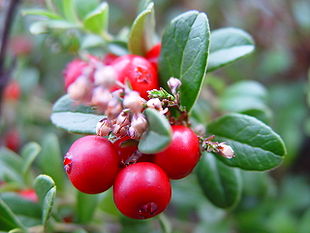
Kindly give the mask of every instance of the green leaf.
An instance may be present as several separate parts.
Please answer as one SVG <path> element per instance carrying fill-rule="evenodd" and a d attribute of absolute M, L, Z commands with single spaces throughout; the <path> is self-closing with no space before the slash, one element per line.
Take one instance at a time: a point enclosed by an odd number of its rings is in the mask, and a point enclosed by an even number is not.
<path fill-rule="evenodd" d="M 160 80 L 162 86 L 167 87 L 167 82 L 170 77 L 178 78 L 182 81 L 182 85 L 180 89 L 180 95 L 181 105 L 185 107 L 189 112 L 198 97 L 205 75 L 207 65 L 209 50 L 209 40 L 210 34 L 208 20 L 206 14 L 195 11 L 189 11 L 173 19 L 165 30 L 162 40 L 162 47 L 159 62 Z"/>
<path fill-rule="evenodd" d="M 68 95 L 65 95 L 56 102 L 53 107 L 53 112 L 51 118 L 52 123 L 58 127 L 73 133 L 86 134 L 96 134 L 96 123 L 104 117 L 101 115 L 95 115 L 96 111 L 91 107 L 78 104 L 71 99 L 70 99 Z"/>
<path fill-rule="evenodd" d="M 100 2 L 97 0 L 86 0 L 88 1 L 82 0 L 76 0 L 74 1 L 75 7 L 80 18 L 82 19 L 86 17 L 86 15 L 93 11 L 98 6 Z"/>
<path fill-rule="evenodd" d="M 197 170 L 197 175 L 199 183 L 206 197 L 216 206 L 222 208 L 231 208 L 235 206 L 240 199 L 242 188 L 241 177 L 238 169 L 230 167 L 226 165 L 219 161 L 217 157 L 210 153 L 204 153 L 202 158 L 198 165 Z"/>
<path fill-rule="evenodd" d="M 0 231 L 7 231 L 17 228 L 25 229 L 25 227 L 20 222 L 11 210 L 4 202 L 0 197 Z"/>
<path fill-rule="evenodd" d="M 73 22 L 73 23 L 78 21 L 77 16 L 75 11 L 76 9 L 75 10 L 74 0 L 63 0 L 62 3 L 62 7 L 64 14 L 65 17 L 68 21 Z"/>
<path fill-rule="evenodd" d="M 305 212 L 301 218 L 301 219 L 300 223 L 298 227 L 298 231 L 296 232 L 303 233 L 307 233 L 309 231 L 310 227 L 310 209 L 309 209 L 306 211 Z"/>
<path fill-rule="evenodd" d="M 87 194 L 77 191 L 77 200 L 76 205 L 77 210 L 76 215 L 77 213 L 78 222 L 84 224 L 82 223 L 87 223 L 91 221 L 98 206 L 99 196 L 97 195 L 91 194 Z"/>
<path fill-rule="evenodd" d="M 172 139 L 172 130 L 170 125 L 166 117 L 157 111 L 149 108 L 144 111 L 144 113 L 146 116 L 148 123 L 148 130 L 142 137 L 138 145 L 138 147 L 139 151 L 146 154 L 150 154 L 159 152 L 163 150 L 168 146 Z"/>
<path fill-rule="evenodd" d="M 41 148 L 39 144 L 33 142 L 31 142 L 26 145 L 26 146 L 23 147 L 21 154 L 24 160 L 23 162 L 22 173 L 22 174 L 25 178 L 27 174 L 28 173 L 31 166 L 31 165 L 41 150 Z"/>
<path fill-rule="evenodd" d="M 20 184 L 23 184 L 23 180 L 21 175 L 20 173 L 22 170 L 23 162 L 22 158 L 12 151 L 5 148 L 6 147 L 1 147 L 3 148 L 0 148 L 0 178 L 1 180 L 10 181 L 14 181 Z"/>
<path fill-rule="evenodd" d="M 22 13 L 24 15 L 34 15 L 46 17 L 50 19 L 56 19 L 61 20 L 62 18 L 62 17 L 58 15 L 53 12 L 42 9 L 25 9 L 27 10 L 23 10 Z"/>
<path fill-rule="evenodd" d="M 155 32 L 155 27 L 154 4 L 152 1 L 137 17 L 134 22 L 129 33 L 128 46 L 130 53 L 139 55 L 144 56 L 149 49 L 151 49 L 154 44 L 153 40 Z"/>
<path fill-rule="evenodd" d="M 42 170 L 44 174 L 46 174 L 51 177 L 55 182 L 56 186 L 58 190 L 63 190 L 64 182 L 65 181 L 64 176 L 64 171 L 63 167 L 62 156 L 58 139 L 55 134 L 49 134 L 43 139 L 42 146 L 42 150 L 39 157 L 39 161 L 40 167 Z"/>
<path fill-rule="evenodd" d="M 285 146 L 280 136 L 274 132 L 271 128 L 255 118 L 243 114 L 231 113 L 223 116 L 210 123 L 207 128 L 208 133 L 215 135 L 217 140 L 227 142 L 233 149 L 236 156 L 231 159 L 227 159 L 221 156 L 218 157 L 226 164 L 233 167 L 238 167 L 245 170 L 266 170 L 271 169 L 279 165 L 282 161 L 283 157 L 286 153 Z"/>
<path fill-rule="evenodd" d="M 85 18 L 83 22 L 84 26 L 85 29 L 95 34 L 101 34 L 108 29 L 108 25 L 109 7 L 107 3 L 105 2 L 103 2 L 94 10 L 88 14 Z"/>
<path fill-rule="evenodd" d="M 216 30 L 211 32 L 211 39 L 210 52 L 207 72 L 213 71 L 221 67 L 231 63 L 238 60 L 247 55 L 253 52 L 255 48 L 254 42 L 251 36 L 246 32 L 242 30 L 235 28 L 224 28 Z"/>
<path fill-rule="evenodd" d="M 69 22 L 62 20 L 47 20 L 43 21 L 39 21 L 32 24 L 31 23 L 30 29 L 29 29 L 31 33 L 35 35 L 49 32 L 49 30 L 64 30 L 71 29 L 79 27 L 78 26 Z"/>
<path fill-rule="evenodd" d="M 46 227 L 47 222 L 51 214 L 52 210 L 52 209 L 56 195 L 56 187 L 54 182 L 51 177 L 50 177 L 46 175 L 40 175 L 35 179 L 34 183 L 34 187 L 38 196 L 43 209 L 42 212 L 42 224 Z"/>
<path fill-rule="evenodd" d="M 254 81 L 242 81 L 232 85 L 225 89 L 219 100 L 220 108 L 226 111 L 243 113 L 244 114 L 253 116 L 262 121 L 266 123 L 270 120 L 271 116 L 271 112 L 266 103 L 267 97 L 267 92 L 265 88 L 259 83 Z"/>

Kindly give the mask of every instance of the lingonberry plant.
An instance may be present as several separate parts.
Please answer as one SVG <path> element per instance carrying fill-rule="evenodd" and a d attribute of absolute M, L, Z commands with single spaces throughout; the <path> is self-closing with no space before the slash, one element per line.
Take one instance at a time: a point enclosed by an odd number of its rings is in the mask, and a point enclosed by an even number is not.
<path fill-rule="evenodd" d="M 64 155 L 64 168 L 73 186 L 80 191 L 83 199 L 83 193 L 108 195 L 112 192 L 115 205 L 121 213 L 130 218 L 139 219 L 151 218 L 161 213 L 168 207 L 173 189 L 170 182 L 175 179 L 181 179 L 193 174 L 197 177 L 201 189 L 207 198 L 215 205 L 222 208 L 233 208 L 240 199 L 241 189 L 240 170 L 261 171 L 272 169 L 280 164 L 286 152 L 282 139 L 265 123 L 262 111 L 228 110 L 214 112 L 217 117 L 206 122 L 198 107 L 201 100 L 200 96 L 208 73 L 233 62 L 253 52 L 255 46 L 250 34 L 236 28 L 226 28 L 210 31 L 207 14 L 193 10 L 184 13 L 176 17 L 165 27 L 162 37 L 155 35 L 154 2 L 145 1 L 145 6 L 138 15 L 125 38 L 120 38 L 108 32 L 108 18 L 109 8 L 107 3 L 102 3 L 93 11 L 82 18 L 74 9 L 73 1 L 63 1 L 64 15 L 52 8 L 48 10 L 28 10 L 23 13 L 43 16 L 44 20 L 39 20 L 31 26 L 30 31 L 35 34 L 43 33 L 52 34 L 56 31 L 76 30 L 84 40 L 91 38 L 96 42 L 96 46 L 103 48 L 92 54 L 90 46 L 81 46 L 76 56 L 64 69 L 63 73 L 65 94 L 54 103 L 51 119 L 54 125 L 71 133 L 87 135 L 76 140 Z M 35 187 L 41 204 L 47 209 L 43 214 L 43 225 L 47 230 L 55 197 L 57 183 L 47 176 L 42 175 L 36 179 Z M 18 223 L 16 227 L 25 228 Z"/>

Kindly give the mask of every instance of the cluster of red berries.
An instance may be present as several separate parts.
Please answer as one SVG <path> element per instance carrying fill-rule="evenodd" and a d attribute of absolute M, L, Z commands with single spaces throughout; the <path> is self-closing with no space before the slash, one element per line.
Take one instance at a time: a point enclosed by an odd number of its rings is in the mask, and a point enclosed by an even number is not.
<path fill-rule="evenodd" d="M 145 154 L 141 154 L 138 150 L 136 144 L 130 144 L 130 139 L 126 137 L 119 139 L 112 143 L 108 139 L 98 136 L 86 136 L 81 138 L 74 142 L 65 156 L 64 165 L 69 178 L 74 186 L 79 190 L 83 192 L 92 194 L 104 192 L 113 185 L 113 193 L 114 201 L 118 209 L 126 216 L 137 219 L 143 219 L 152 217 L 160 213 L 165 210 L 169 203 L 171 198 L 171 187 L 169 179 L 180 179 L 190 174 L 200 158 L 200 154 L 199 141 L 197 136 L 189 127 L 178 125 L 172 126 L 173 133 L 172 140 L 169 146 L 162 151 L 153 155 Z M 132 161 L 129 164 L 124 161 Z"/>
<path fill-rule="evenodd" d="M 87 85 L 92 87 L 87 89 L 92 95 L 83 94 L 82 98 L 75 98 L 75 100 L 101 107 L 107 117 L 99 125 L 96 136 L 86 136 L 79 139 L 72 144 L 65 157 L 64 162 L 65 169 L 73 185 L 82 192 L 93 194 L 104 192 L 113 185 L 113 195 L 116 206 L 126 216 L 137 219 L 144 219 L 152 217 L 165 210 L 171 200 L 171 188 L 170 179 L 180 179 L 190 174 L 200 158 L 200 149 L 198 136 L 187 126 L 179 125 L 172 125 L 172 142 L 162 151 L 155 154 L 144 154 L 139 151 L 137 146 L 139 137 L 132 134 L 130 129 L 119 135 L 115 131 L 107 130 L 108 122 L 113 121 L 113 116 L 117 120 L 122 117 L 122 122 L 119 127 L 123 126 L 126 119 L 124 113 L 132 112 L 133 118 L 139 114 L 143 115 L 143 110 L 147 107 L 152 107 L 164 113 L 160 100 L 156 98 L 148 99 L 148 91 L 159 88 L 159 83 L 157 75 L 157 62 L 160 51 L 160 45 L 156 45 L 145 57 L 134 55 L 127 55 L 119 57 L 108 55 L 101 62 L 99 58 L 90 57 L 88 62 L 77 60 L 70 63 L 65 72 L 65 84 L 70 97 L 77 97 L 79 93 L 75 95 L 79 80 L 84 80 L 87 76 Z M 117 97 L 123 108 L 117 116 L 109 113 L 109 108 L 103 106 L 103 100 L 96 95 L 98 88 L 113 94 L 118 89 L 124 90 L 123 94 Z M 101 136 L 110 135 L 111 131 L 114 136 L 111 141 Z M 132 90 L 128 91 L 126 85 L 127 81 Z M 117 81 L 126 86 L 117 85 Z M 138 99 L 135 92 L 140 94 Z M 116 82 L 111 77 L 116 77 Z M 131 127 L 135 123 L 131 121 Z"/>

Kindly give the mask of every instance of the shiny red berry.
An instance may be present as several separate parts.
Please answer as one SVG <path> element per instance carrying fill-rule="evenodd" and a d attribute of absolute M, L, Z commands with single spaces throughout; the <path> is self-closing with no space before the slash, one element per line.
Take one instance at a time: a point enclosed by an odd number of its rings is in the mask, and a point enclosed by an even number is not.
<path fill-rule="evenodd" d="M 134 90 L 140 93 L 143 98 L 147 99 L 148 97 L 147 91 L 150 90 L 159 88 L 159 81 L 157 76 L 157 72 L 150 62 L 143 57 L 135 55 L 125 55 L 120 57 L 113 61 L 112 65 L 115 69 L 117 73 L 118 77 L 117 76 L 118 81 L 124 83 L 128 80 L 133 89 Z"/>
<path fill-rule="evenodd" d="M 158 60 L 160 55 L 161 47 L 161 43 L 159 43 L 154 46 L 147 52 L 145 56 L 150 63 L 151 61 L 151 63 L 156 69 L 157 71 L 158 64 Z"/>
<path fill-rule="evenodd" d="M 200 157 L 200 152 L 199 141 L 197 135 L 189 128 L 184 126 L 178 125 L 172 126 L 173 133 L 172 140 L 169 146 L 163 151 L 155 154 L 154 158 L 154 162 L 162 168 L 167 174 L 171 179 L 180 179 L 185 177 L 190 174 L 193 169 L 196 165 Z"/>
<path fill-rule="evenodd" d="M 12 129 L 5 134 L 4 139 L 4 145 L 11 150 L 15 152 L 18 152 L 21 146 L 21 140 L 19 131 L 16 129 Z"/>
<path fill-rule="evenodd" d="M 171 187 L 169 179 L 163 170 L 155 164 L 147 162 L 141 162 L 129 166 L 120 171 L 116 178 L 113 188 L 113 193 L 114 201 L 118 209 L 125 215 L 131 218 L 138 219 L 144 219 L 153 217 L 165 210 L 169 203 L 171 198 Z"/>
<path fill-rule="evenodd" d="M 10 100 L 15 101 L 19 99 L 21 94 L 21 91 L 19 83 L 16 81 L 12 81 L 5 87 L 4 92 L 4 99 L 6 100 Z"/>
<path fill-rule="evenodd" d="M 112 143 L 105 138 L 97 136 L 85 136 L 75 141 L 71 146 L 64 159 L 64 166 L 70 180 L 75 187 L 82 192 L 92 194 L 100 193 L 110 188 L 113 183 L 119 168 L 118 167 L 119 161 L 117 153 Z"/>

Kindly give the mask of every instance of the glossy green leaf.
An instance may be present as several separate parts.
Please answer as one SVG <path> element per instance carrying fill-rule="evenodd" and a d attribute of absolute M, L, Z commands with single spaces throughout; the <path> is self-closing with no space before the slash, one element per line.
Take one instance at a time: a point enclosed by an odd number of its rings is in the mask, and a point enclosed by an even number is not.
<path fill-rule="evenodd" d="M 159 152 L 163 150 L 168 146 L 172 139 L 172 130 L 170 125 L 166 117 L 157 111 L 153 109 L 148 108 L 144 112 L 148 122 L 148 128 L 147 132 L 143 135 L 138 145 L 139 151 L 143 153 L 150 154 Z"/>
<path fill-rule="evenodd" d="M 223 28 L 221 29 L 215 30 L 211 32 L 211 37 L 210 52 L 208 66 L 208 72 L 213 71 L 221 67 L 231 63 L 238 60 L 247 55 L 253 52 L 255 48 L 254 42 L 251 36 L 246 32 L 242 30 L 235 28 Z"/>
<path fill-rule="evenodd" d="M 105 2 L 103 2 L 95 9 L 86 16 L 83 22 L 84 28 L 89 31 L 95 34 L 101 34 L 108 29 L 108 25 L 109 7 L 107 3 Z"/>
<path fill-rule="evenodd" d="M 0 197 L 0 231 L 8 231 L 17 228 L 25 229 L 25 228 L 22 224 L 17 218 L 8 206 L 4 202 Z"/>
<path fill-rule="evenodd" d="M 76 213 L 78 220 L 79 223 L 87 223 L 91 221 L 98 206 L 99 196 L 97 195 L 92 194 L 88 194 L 77 191 L 77 198 L 76 207 L 77 211 Z"/>
<path fill-rule="evenodd" d="M 270 121 L 271 116 L 271 112 L 269 108 L 266 103 L 267 97 L 267 92 L 265 88 L 259 83 L 254 81 L 242 81 L 234 84 L 225 89 L 219 100 L 219 104 L 221 109 L 225 111 L 234 112 L 238 112 L 244 114 L 253 116 L 262 121 L 266 123 Z"/>
<path fill-rule="evenodd" d="M 197 170 L 197 175 L 199 183 L 205 195 L 212 203 L 218 207 L 223 208 L 231 208 L 236 205 L 240 198 L 242 190 L 242 185 L 240 173 L 238 169 L 230 167 L 224 164 L 214 155 L 210 153 L 204 153 L 202 158 L 198 165 Z"/>
<path fill-rule="evenodd" d="M 42 150 L 39 157 L 39 163 L 43 173 L 51 177 L 55 182 L 56 186 L 58 190 L 62 190 L 63 188 L 65 179 L 62 159 L 63 157 L 61 153 L 59 142 L 57 136 L 53 134 L 49 134 L 43 139 L 42 146 Z"/>
<path fill-rule="evenodd" d="M 62 19 L 61 16 L 60 16 L 53 12 L 42 9 L 26 9 L 28 10 L 23 10 L 22 13 L 24 15 L 33 15 L 46 17 L 50 19 L 60 19 L 58 20 Z"/>
<path fill-rule="evenodd" d="M 154 4 L 152 1 L 146 8 L 145 10 L 144 10 L 138 15 L 133 24 L 130 31 L 128 41 L 128 48 L 130 52 L 130 53 L 139 55 L 144 56 L 149 49 L 151 49 L 154 44 L 153 40 L 155 32 L 155 27 Z"/>
<path fill-rule="evenodd" d="M 210 34 L 208 20 L 206 14 L 195 11 L 189 11 L 173 19 L 164 32 L 162 40 L 162 47 L 159 62 L 160 80 L 162 86 L 167 87 L 167 82 L 170 77 L 178 78 L 182 81 L 182 85 L 180 89 L 180 95 L 181 105 L 184 106 L 189 112 L 199 95 L 205 75 L 207 65 L 209 50 L 209 40 Z"/>
<path fill-rule="evenodd" d="M 3 180 L 10 181 L 14 181 L 20 184 L 24 183 L 22 177 L 20 173 L 22 170 L 23 162 L 22 158 L 12 151 L 3 147 L 1 148 L 0 149 L 0 179 Z"/>
<path fill-rule="evenodd" d="M 280 136 L 274 132 L 271 128 L 255 118 L 245 115 L 236 113 L 232 113 L 223 116 L 210 123 L 207 128 L 208 133 L 216 136 L 216 140 L 225 142 L 233 148 L 236 156 L 231 159 L 227 159 L 221 156 L 218 157 L 227 165 L 240 168 L 246 170 L 268 170 L 280 165 L 286 152 L 285 146 Z"/>
<path fill-rule="evenodd" d="M 101 115 L 95 115 L 96 111 L 92 108 L 88 106 L 80 105 L 75 102 L 66 95 L 65 95 L 56 102 L 53 107 L 53 112 L 51 118 L 52 123 L 58 127 L 73 133 L 86 134 L 96 134 L 96 123 L 104 117 Z"/>
<path fill-rule="evenodd" d="M 34 187 L 39 198 L 40 202 L 42 206 L 42 223 L 46 228 L 46 225 L 51 214 L 54 202 L 56 195 L 56 187 L 54 182 L 51 177 L 50 177 L 46 175 L 40 175 L 35 179 L 34 183 Z"/>
<path fill-rule="evenodd" d="M 23 176 L 26 176 L 31 166 L 31 165 L 41 150 L 41 148 L 39 144 L 32 142 L 29 143 L 23 147 L 21 154 L 24 160 L 23 163 L 22 172 Z"/>

